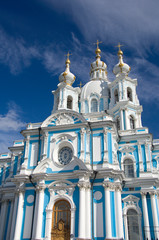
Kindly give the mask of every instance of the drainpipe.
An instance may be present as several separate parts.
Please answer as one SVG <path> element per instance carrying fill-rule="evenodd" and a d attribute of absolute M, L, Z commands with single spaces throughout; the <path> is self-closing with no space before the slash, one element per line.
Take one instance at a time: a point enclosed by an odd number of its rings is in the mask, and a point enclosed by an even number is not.
<path fill-rule="evenodd" d="M 93 170 L 93 134 L 91 126 L 91 124 L 89 121 L 88 123 L 91 133 L 91 150 L 92 148 L 91 155 L 91 160 L 92 158 L 91 164 L 91 168 L 94 176 L 92 181 L 91 184 L 91 208 L 92 210 L 91 219 L 92 225 L 91 223 L 92 229 L 92 240 L 95 240 L 94 235 L 94 214 L 93 199 L 93 185 L 96 178 L 98 172 Z"/>
<path fill-rule="evenodd" d="M 30 233 L 31 238 L 29 239 L 33 239 L 33 229 L 34 217 L 35 209 L 36 195 L 36 186 L 32 180 L 32 175 L 29 175 L 29 180 L 32 185 L 33 186 L 35 190 L 34 192 L 34 196 L 33 211 L 32 219 L 31 230 L 31 235 Z M 39 153 L 40 149 L 40 137 L 41 127 L 39 127 L 38 130 L 38 147 L 37 152 L 38 150 L 37 155 L 37 164 L 40 160 L 40 151 Z"/>

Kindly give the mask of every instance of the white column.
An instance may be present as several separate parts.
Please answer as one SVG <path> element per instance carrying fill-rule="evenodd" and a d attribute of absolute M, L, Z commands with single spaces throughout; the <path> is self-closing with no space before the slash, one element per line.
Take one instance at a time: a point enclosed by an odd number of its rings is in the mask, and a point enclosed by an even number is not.
<path fill-rule="evenodd" d="M 146 197 L 146 192 L 141 192 L 142 200 L 143 213 L 144 221 L 144 227 L 145 239 L 147 240 L 151 240 L 150 230 L 149 223 L 148 211 Z"/>
<path fill-rule="evenodd" d="M 149 145 L 146 141 L 145 145 L 145 149 L 146 159 L 147 171 L 150 172 L 151 170 L 150 162 L 149 153 Z"/>
<path fill-rule="evenodd" d="M 75 208 L 74 208 L 72 209 L 71 210 L 71 236 L 74 236 L 71 238 L 72 240 L 75 239 Z"/>
<path fill-rule="evenodd" d="M 27 167 L 28 154 L 29 150 L 29 142 L 30 136 L 27 136 L 27 139 L 25 141 L 25 150 L 24 161 L 22 165 L 21 169 L 25 170 Z M 25 171 L 24 172 L 25 174 Z"/>
<path fill-rule="evenodd" d="M 9 176 L 11 177 L 13 175 L 13 171 L 14 165 L 15 156 L 16 155 L 12 154 L 11 159 L 11 165 L 10 172 Z"/>
<path fill-rule="evenodd" d="M 84 128 L 82 128 L 80 132 L 81 136 L 81 153 L 80 158 L 83 162 L 84 160 L 84 144 L 85 132 L 86 132 Z"/>
<path fill-rule="evenodd" d="M 110 184 L 105 182 L 103 182 L 103 186 L 105 189 L 105 216 L 106 226 L 105 224 L 106 232 L 106 238 L 111 238 L 112 236 L 111 218 L 111 210 L 110 195 Z"/>
<path fill-rule="evenodd" d="M 1 213 L 0 217 L 1 221 L 0 222 L 1 222 L 0 227 L 0 239 L 3 239 L 4 235 L 4 232 L 6 223 L 7 211 L 8 205 L 8 201 L 7 200 L 3 200 L 1 207 Z"/>
<path fill-rule="evenodd" d="M 42 227 L 43 212 L 44 198 L 44 186 L 37 186 L 36 195 L 36 200 L 35 211 L 34 224 L 33 228 L 34 226 L 33 235 L 33 239 L 37 240 L 41 239 Z"/>
<path fill-rule="evenodd" d="M 105 127 L 103 131 L 104 137 L 104 163 L 108 163 L 108 144 L 107 146 L 108 142 L 107 137 L 107 132 L 108 132 L 106 128 Z"/>
<path fill-rule="evenodd" d="M 155 236 L 156 240 L 158 238 L 159 240 L 159 232 L 157 231 L 158 229 L 159 224 L 158 223 L 157 209 L 155 208 L 157 207 L 156 204 L 155 196 L 155 192 L 149 192 L 151 201 L 151 206 L 153 219 L 153 223 L 154 227 L 153 225 L 154 229 Z"/>
<path fill-rule="evenodd" d="M 85 188 L 84 183 L 79 183 L 78 185 L 80 192 L 79 207 L 79 227 L 78 238 L 85 238 L 85 226 L 86 222 L 85 215 L 86 208 L 85 201 Z"/>
<path fill-rule="evenodd" d="M 142 156 L 141 145 L 142 144 L 138 143 L 138 149 L 139 159 L 140 173 L 143 173 L 144 172 L 143 163 Z"/>
<path fill-rule="evenodd" d="M 91 134 L 90 130 L 87 130 L 86 135 L 87 133 L 86 138 L 86 164 L 90 164 L 90 134 Z"/>
<path fill-rule="evenodd" d="M 20 240 L 21 231 L 22 225 L 23 209 L 24 203 L 24 190 L 20 189 L 19 190 L 19 199 L 18 204 L 17 215 L 15 225 L 15 227 L 14 238 L 12 239 L 16 240 Z"/>
<path fill-rule="evenodd" d="M 8 226 L 7 231 L 6 240 L 10 239 L 11 227 L 11 226 L 13 219 L 13 213 L 14 203 L 13 198 L 11 201 L 10 212 Z"/>
<path fill-rule="evenodd" d="M 19 194 L 15 193 L 14 207 L 13 211 L 12 220 L 11 227 L 10 240 L 13 240 L 14 233 L 15 227 L 16 215 L 17 209 L 18 199 L 18 195 Z"/>
<path fill-rule="evenodd" d="M 86 193 L 85 191 L 86 196 L 85 194 L 86 198 L 86 212 L 85 210 L 86 215 L 85 216 L 86 221 L 85 225 L 86 223 L 85 227 L 86 233 L 85 231 L 85 236 L 87 239 L 91 239 L 91 185 L 89 182 L 86 187 Z"/>
<path fill-rule="evenodd" d="M 48 137 L 48 133 L 45 132 L 44 134 L 43 141 L 43 152 L 42 156 L 43 158 L 47 156 L 47 149 Z"/>
<path fill-rule="evenodd" d="M 117 238 L 122 239 L 124 237 L 123 230 L 123 225 L 122 210 L 121 192 L 122 189 L 120 185 L 118 186 L 116 186 L 115 191 L 116 189 L 115 194 L 115 201 L 116 217 L 116 222 L 117 224 L 116 223 L 117 231 Z"/>

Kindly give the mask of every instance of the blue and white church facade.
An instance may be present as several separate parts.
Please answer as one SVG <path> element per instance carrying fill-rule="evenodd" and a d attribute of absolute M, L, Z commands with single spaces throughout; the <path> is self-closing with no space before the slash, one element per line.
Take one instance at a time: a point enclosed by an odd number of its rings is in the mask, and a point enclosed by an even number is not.
<path fill-rule="evenodd" d="M 107 76 L 107 66 L 101 59 L 101 52 L 97 44 L 95 61 L 91 64 L 90 79 L 82 88 L 72 86 L 76 78 L 70 71 L 70 64 L 69 55 L 66 61 L 66 69 L 59 77 L 59 83 L 56 90 L 52 92 L 54 96 L 54 103 L 51 115 L 41 123 L 31 123 L 27 125 L 26 129 L 21 131 L 24 139 L 19 141 L 14 141 L 13 146 L 9 147 L 10 153 L 0 154 L 0 236 L 0 240 L 84 240 L 88 239 L 103 240 L 119 239 L 130 240 L 159 240 L 159 140 L 154 140 L 146 127 L 142 127 L 141 115 L 142 109 L 136 93 L 137 81 L 129 76 L 130 68 L 123 60 L 123 53 L 119 47 L 118 55 L 119 61 L 113 70 L 114 76 L 114 81 L 110 82 Z"/>

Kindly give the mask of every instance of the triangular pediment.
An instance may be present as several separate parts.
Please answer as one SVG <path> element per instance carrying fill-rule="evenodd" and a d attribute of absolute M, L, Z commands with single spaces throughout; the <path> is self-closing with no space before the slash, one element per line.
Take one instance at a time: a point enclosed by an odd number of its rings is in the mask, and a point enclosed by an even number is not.
<path fill-rule="evenodd" d="M 62 125 L 73 124 L 84 123 L 82 122 L 86 123 L 87 122 L 84 117 L 80 114 L 74 111 L 70 110 L 60 110 L 62 111 L 58 111 L 49 116 L 42 124 L 42 127 L 46 127 Z"/>

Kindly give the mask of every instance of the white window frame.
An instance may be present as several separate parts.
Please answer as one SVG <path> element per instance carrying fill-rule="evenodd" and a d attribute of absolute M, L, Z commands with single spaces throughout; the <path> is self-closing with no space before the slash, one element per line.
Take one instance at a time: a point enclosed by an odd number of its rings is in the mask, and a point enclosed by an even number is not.
<path fill-rule="evenodd" d="M 75 186 L 72 182 L 66 180 L 64 181 L 60 180 L 62 181 L 56 181 L 52 183 L 48 186 L 50 194 L 50 200 L 46 208 L 46 215 L 45 234 L 45 240 L 51 240 L 51 235 L 52 221 L 52 217 L 53 207 L 56 202 L 60 200 L 65 200 L 69 202 L 71 207 L 70 212 L 71 210 L 71 222 L 70 226 L 71 226 L 70 232 L 72 236 L 75 236 L 75 215 L 76 207 L 73 200 L 73 194 Z M 56 196 L 55 194 L 56 192 Z"/>
<path fill-rule="evenodd" d="M 134 178 L 125 178 L 128 179 L 134 179 L 136 176 L 136 162 L 132 151 L 135 150 L 134 148 L 130 147 L 128 148 L 124 151 L 124 148 L 123 150 L 121 149 L 122 154 L 121 163 L 121 168 L 124 172 L 124 161 L 127 159 L 131 159 L 133 161 L 134 171 Z M 132 155 L 127 152 L 126 151 L 132 152 Z M 124 156 L 123 153 L 126 153 Z"/>
<path fill-rule="evenodd" d="M 140 199 L 135 196 L 131 195 L 129 195 L 123 199 L 121 200 L 124 202 L 123 215 L 124 222 L 125 236 L 125 240 L 129 240 L 128 233 L 128 228 L 127 213 L 129 209 L 132 209 L 136 211 L 138 215 L 139 234 L 139 239 L 137 240 L 141 240 L 143 239 L 142 236 L 142 216 L 141 209 L 139 207 L 138 203 Z"/>

